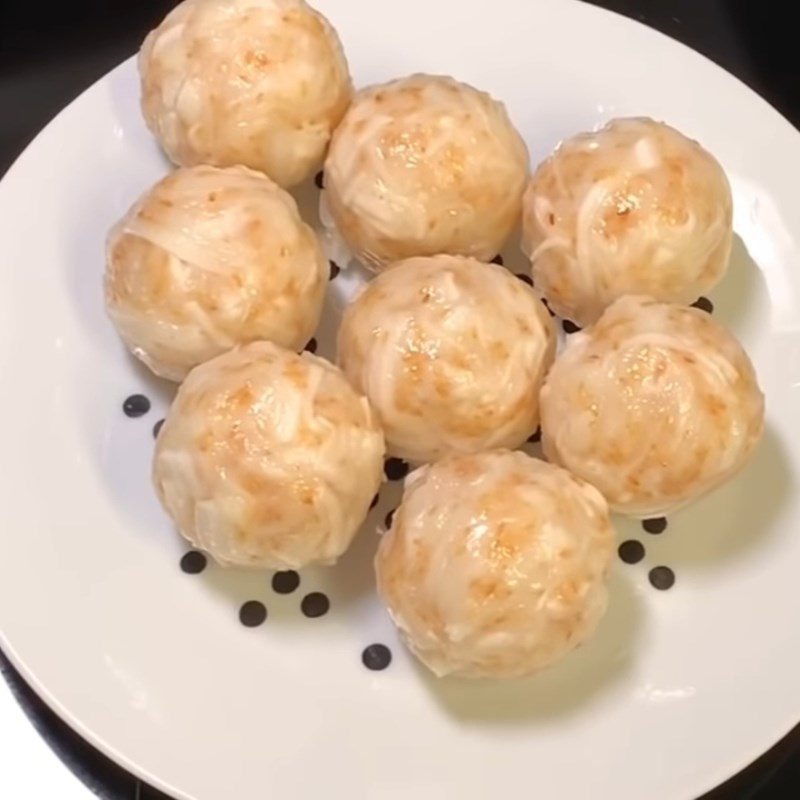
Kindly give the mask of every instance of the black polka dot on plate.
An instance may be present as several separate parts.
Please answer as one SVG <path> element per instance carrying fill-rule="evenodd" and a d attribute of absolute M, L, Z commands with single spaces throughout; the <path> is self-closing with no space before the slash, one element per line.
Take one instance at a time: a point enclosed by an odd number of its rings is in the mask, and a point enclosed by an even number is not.
<path fill-rule="evenodd" d="M 146 396 L 139 394 L 134 394 L 125 399 L 123 406 L 123 410 L 126 416 L 133 418 L 140 417 L 146 414 L 150 410 L 151 406 L 150 400 Z"/>
<path fill-rule="evenodd" d="M 317 188 L 321 190 L 324 189 L 324 171 L 320 171 L 315 175 L 314 182 Z"/>
<path fill-rule="evenodd" d="M 579 326 L 570 320 L 566 319 L 562 321 L 562 327 L 566 334 L 570 334 L 578 332 L 582 329 Z"/>
<path fill-rule="evenodd" d="M 304 349 L 307 352 L 314 354 L 316 352 L 318 345 L 316 338 L 312 338 L 306 345 Z"/>
<path fill-rule="evenodd" d="M 641 561 L 645 556 L 645 549 L 641 542 L 634 540 L 628 540 L 621 543 L 618 549 L 618 555 L 623 562 L 629 564 L 635 564 Z"/>
<path fill-rule="evenodd" d="M 164 419 L 159 419 L 155 424 L 153 428 L 153 438 L 157 438 L 165 421 Z"/>
<path fill-rule="evenodd" d="M 540 427 L 526 440 L 530 443 L 537 443 L 541 441 L 542 436 L 542 432 Z"/>
<path fill-rule="evenodd" d="M 384 522 L 385 522 L 385 526 L 387 530 L 391 527 L 395 511 L 396 510 L 392 510 L 387 513 Z"/>
<path fill-rule="evenodd" d="M 406 462 L 401 459 L 392 457 L 386 460 L 384 467 L 385 474 L 388 479 L 393 481 L 400 480 L 406 477 L 410 468 L 407 462 Z"/>
<path fill-rule="evenodd" d="M 661 534 L 666 530 L 668 523 L 666 517 L 659 517 L 642 520 L 642 526 L 645 531 L 651 534 Z"/>
<path fill-rule="evenodd" d="M 287 570 L 275 573 L 272 579 L 272 587 L 275 592 L 281 594 L 289 594 L 295 591 L 298 587 L 300 583 L 300 576 L 295 570 Z"/>
<path fill-rule="evenodd" d="M 267 619 L 267 610 L 263 603 L 256 601 L 247 601 L 241 607 L 239 613 L 240 622 L 247 627 L 258 627 Z"/>
<path fill-rule="evenodd" d="M 672 569 L 666 566 L 658 566 L 651 569 L 648 575 L 649 581 L 654 588 L 661 590 L 668 590 L 675 584 L 675 575 Z"/>
<path fill-rule="evenodd" d="M 532 277 L 524 273 L 517 273 L 516 276 L 518 279 L 532 287 L 533 285 L 533 281 Z"/>
<path fill-rule="evenodd" d="M 694 307 L 704 311 L 710 314 L 712 314 L 714 310 L 714 306 L 711 300 L 706 297 L 702 296 L 691 305 Z"/>
<path fill-rule="evenodd" d="M 180 567 L 183 572 L 189 574 L 199 574 L 207 567 L 207 557 L 201 552 L 192 550 L 183 555 L 180 562 Z"/>
<path fill-rule="evenodd" d="M 329 280 L 334 280 L 339 274 L 341 270 L 339 266 L 332 260 L 329 261 L 330 271 L 329 276 Z"/>
<path fill-rule="evenodd" d="M 370 510 L 374 509 L 377 505 L 379 501 L 380 497 L 380 494 L 376 494 L 373 499 L 370 505 Z"/>
<path fill-rule="evenodd" d="M 325 615 L 328 611 L 330 607 L 330 602 L 328 598 L 324 593 L 318 592 L 313 592 L 306 595 L 301 602 L 301 608 L 302 612 L 306 617 L 313 618 L 319 617 Z"/>
<path fill-rule="evenodd" d="M 504 265 L 504 260 L 502 255 L 498 254 L 493 259 L 492 258 L 490 263 L 496 264 L 502 266 Z"/>
<path fill-rule="evenodd" d="M 390 665 L 392 658 L 392 654 L 389 648 L 382 644 L 377 643 L 370 645 L 363 650 L 362 655 L 362 662 L 369 670 L 378 671 L 385 669 Z"/>

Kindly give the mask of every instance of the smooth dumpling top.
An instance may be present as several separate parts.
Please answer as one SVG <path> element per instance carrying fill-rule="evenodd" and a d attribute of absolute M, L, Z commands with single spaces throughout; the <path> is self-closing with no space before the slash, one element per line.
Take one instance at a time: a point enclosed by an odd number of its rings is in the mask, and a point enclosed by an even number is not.
<path fill-rule="evenodd" d="M 336 367 L 308 353 L 298 355 L 265 341 L 234 349 L 193 370 L 181 386 L 158 437 L 153 469 L 154 483 L 163 505 L 188 541 L 209 552 L 222 564 L 277 568 L 297 568 L 313 562 L 332 563 L 345 551 L 365 517 L 383 476 L 384 438 L 365 398 L 354 391 Z"/>
<path fill-rule="evenodd" d="M 503 105 L 485 93 L 445 76 L 416 75 L 359 91 L 334 136 L 325 166 L 325 201 L 342 236 L 356 255 L 367 265 L 378 268 L 390 262 L 414 256 L 444 253 L 468 255 L 487 261 L 497 254 L 518 220 L 529 164 L 526 146 L 512 124 Z"/>
<path fill-rule="evenodd" d="M 429 461 L 451 453 L 473 452 L 494 447 L 517 447 L 535 431 L 539 423 L 538 393 L 555 353 L 555 332 L 551 317 L 532 289 L 505 268 L 464 257 L 441 256 L 397 262 L 370 282 L 345 311 L 339 333 L 337 359 L 354 386 L 367 395 L 384 428 L 389 453 L 416 462 Z"/>
<path fill-rule="evenodd" d="M 616 119 L 597 132 L 581 134 L 562 142 L 552 156 L 538 167 L 526 192 L 523 207 L 524 248 L 532 261 L 534 282 L 556 313 L 583 326 L 593 323 L 610 303 L 625 294 L 645 294 L 661 301 L 691 303 L 715 285 L 726 273 L 732 244 L 732 201 L 729 183 L 718 161 L 698 144 L 671 127 L 645 118 Z"/>
<path fill-rule="evenodd" d="M 605 501 L 594 488 L 562 469 L 519 452 L 494 451 L 473 455 L 451 457 L 420 469 L 408 477 L 402 502 L 394 515 L 390 531 L 383 537 L 376 559 L 378 586 L 392 617 L 413 652 L 438 675 L 511 678 L 528 675 L 561 659 L 593 633 L 607 606 L 606 575 L 615 540 Z"/>
<path fill-rule="evenodd" d="M 572 336 L 548 375 L 541 394 L 543 445 L 546 456 L 599 488 L 615 511 L 639 517 L 657 516 L 669 512 L 723 483 L 745 464 L 763 434 L 764 402 L 751 361 L 734 337 L 703 311 L 632 296 L 615 301 L 594 326 Z"/>
<path fill-rule="evenodd" d="M 319 323 L 329 268 L 315 232 L 301 220 L 294 199 L 264 175 L 242 167 L 223 169 L 201 166 L 174 171 L 148 191 L 113 228 L 108 237 L 105 289 L 107 310 L 125 343 L 159 376 L 180 381 L 191 368 L 239 344 L 264 338 L 297 351 L 303 348 Z"/>
<path fill-rule="evenodd" d="M 185 166 L 203 163 L 225 166 L 243 164 L 266 173 L 282 186 L 296 185 L 320 166 L 333 129 L 339 122 L 352 97 L 352 86 L 346 61 L 337 35 L 325 18 L 301 0 L 183 0 L 144 41 L 139 56 L 142 91 L 142 109 L 149 127 L 174 163 Z"/>

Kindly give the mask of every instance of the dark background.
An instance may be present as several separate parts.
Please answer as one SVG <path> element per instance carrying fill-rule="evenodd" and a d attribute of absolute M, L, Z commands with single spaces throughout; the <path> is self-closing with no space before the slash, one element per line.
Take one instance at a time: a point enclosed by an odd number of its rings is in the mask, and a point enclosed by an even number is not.
<path fill-rule="evenodd" d="M 44 124 L 87 86 L 137 49 L 144 35 L 176 3 L 171 0 L 75 0 L 45 9 L 41 4 L 19 0 L 0 0 L 0 174 L 4 173 L 13 160 Z M 796 28 L 790 24 L 789 4 L 754 0 L 599 0 L 593 3 L 639 20 L 695 48 L 743 80 L 782 112 L 796 127 L 800 127 L 800 62 Z M 164 795 L 139 783 L 83 742 L 34 695 L 0 654 L 0 669 L 32 721 L 62 759 L 100 796 L 109 800 L 165 800 Z M 777 800 L 800 797 L 800 726 L 741 774 L 703 800 Z M 736 720 L 734 708 L 725 724 L 748 724 L 748 719 Z"/>

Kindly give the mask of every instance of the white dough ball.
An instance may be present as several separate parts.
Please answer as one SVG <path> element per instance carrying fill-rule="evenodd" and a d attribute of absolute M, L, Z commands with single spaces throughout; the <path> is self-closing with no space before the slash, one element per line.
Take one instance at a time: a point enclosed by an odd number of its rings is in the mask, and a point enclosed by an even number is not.
<path fill-rule="evenodd" d="M 527 148 L 509 119 L 504 106 L 485 93 L 447 77 L 416 75 L 359 91 L 334 136 L 325 165 L 325 202 L 332 218 L 350 249 L 363 262 L 374 269 L 407 257 L 444 253 L 468 255 L 487 261 L 496 255 L 520 218 L 521 201 L 529 168 Z"/>
<path fill-rule="evenodd" d="M 382 434 L 365 398 L 357 394 L 333 365 L 307 353 L 298 355 L 266 341 L 235 348 L 193 370 L 181 386 L 158 437 L 152 474 L 159 499 L 185 538 L 223 564 L 293 570 L 314 562 L 332 563 L 347 549 L 367 513 L 382 480 L 384 447 Z"/>
<path fill-rule="evenodd" d="M 764 402 L 752 364 L 736 339 L 702 310 L 660 303 L 648 298 L 628 296 L 613 303 L 594 326 L 572 336 L 550 372 L 541 393 L 543 446 L 546 457 L 596 486 L 616 512 L 643 518 L 664 515 L 724 483 L 746 464 L 763 432 Z"/>
<path fill-rule="evenodd" d="M 555 330 L 551 317 L 530 286 L 504 268 L 465 257 L 441 256 L 409 259 L 391 266 L 371 281 L 345 311 L 338 338 L 338 360 L 351 383 L 368 397 L 385 431 L 388 453 L 415 462 L 430 461 L 451 453 L 474 452 L 495 447 L 515 447 L 523 443 L 539 426 L 539 389 L 555 355 Z"/>
<path fill-rule="evenodd" d="M 148 126 L 173 162 L 185 166 L 205 163 L 221 166 L 245 165 L 263 172 L 284 187 L 294 186 L 320 167 L 332 133 L 351 101 L 352 87 L 347 64 L 337 34 L 324 17 L 301 0 L 184 0 L 146 37 L 139 55 L 143 112 Z"/>
<path fill-rule="evenodd" d="M 223 169 L 201 166 L 174 171 L 143 196 L 109 233 L 105 282 L 106 308 L 119 333 L 132 352 L 161 377 L 181 381 L 191 368 L 243 342 L 266 339 L 298 351 L 303 348 L 319 324 L 329 269 L 316 233 L 301 220 L 293 197 L 263 175 L 242 167 Z"/>
<path fill-rule="evenodd" d="M 614 537 L 605 500 L 594 488 L 564 470 L 518 452 L 494 451 L 473 455 L 451 457 L 412 473 L 407 480 L 402 502 L 395 513 L 390 531 L 382 539 L 376 559 L 378 588 L 400 632 L 414 654 L 438 676 L 514 678 L 529 675 L 556 662 L 591 636 L 607 608 L 606 576 L 612 554 Z"/>
<path fill-rule="evenodd" d="M 729 183 L 719 163 L 698 144 L 667 125 L 643 118 L 616 119 L 600 130 L 569 138 L 537 169 L 525 195 L 523 209 L 523 245 L 532 262 L 534 282 L 556 313 L 583 326 L 593 323 L 610 303 L 625 294 L 645 294 L 666 302 L 691 303 L 719 282 L 727 270 L 732 244 L 732 201 Z"/>

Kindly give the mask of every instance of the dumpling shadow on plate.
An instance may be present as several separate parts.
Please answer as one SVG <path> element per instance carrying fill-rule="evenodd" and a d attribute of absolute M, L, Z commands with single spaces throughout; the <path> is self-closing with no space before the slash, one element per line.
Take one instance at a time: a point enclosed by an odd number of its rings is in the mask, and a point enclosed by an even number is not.
<path fill-rule="evenodd" d="M 380 502 L 371 512 L 350 547 L 335 564 L 328 566 L 311 566 L 299 569 L 299 586 L 288 595 L 273 591 L 271 587 L 276 570 L 222 567 L 209 558 L 209 567 L 203 573 L 202 578 L 211 591 L 223 596 L 232 609 L 237 609 L 248 600 L 258 600 L 268 606 L 270 624 L 293 626 L 303 619 L 301 599 L 311 592 L 324 594 L 330 602 L 330 608 L 325 615 L 343 615 L 349 618 L 355 607 L 363 605 L 372 607 L 376 604 L 373 559 L 380 540 L 377 531 L 383 527 L 382 520 L 392 503 L 383 495 Z"/>
<path fill-rule="evenodd" d="M 80 404 L 77 417 L 86 445 L 86 455 L 95 469 L 98 490 L 108 497 L 126 524 L 120 526 L 121 531 L 145 538 L 155 538 L 163 535 L 168 523 L 155 496 L 150 477 L 157 425 L 165 417 L 178 385 L 159 378 L 129 352 L 119 340 L 111 340 L 109 344 L 113 353 L 114 366 L 104 371 L 98 380 L 97 374 L 98 366 L 96 358 L 85 361 L 82 379 L 88 386 L 95 387 L 88 401 Z M 149 402 L 149 407 L 129 416 L 124 409 L 126 398 L 142 394 Z"/>
<path fill-rule="evenodd" d="M 136 382 L 142 387 L 142 392 L 148 396 L 151 401 L 155 400 L 154 406 L 164 409 L 165 414 L 169 408 L 176 394 L 179 384 L 159 377 L 154 373 L 139 359 L 121 345 L 125 352 L 122 358 L 127 359 L 135 375 Z"/>
<path fill-rule="evenodd" d="M 744 557 L 755 548 L 763 546 L 778 528 L 777 524 L 797 483 L 797 476 L 792 474 L 785 446 L 774 429 L 768 424 L 763 438 L 750 463 L 732 481 L 670 517 L 668 530 L 658 538 L 659 553 L 669 559 L 671 565 L 687 565 L 713 567 L 731 560 Z"/>
<path fill-rule="evenodd" d="M 737 337 L 750 330 L 758 328 L 758 320 L 763 319 L 761 306 L 768 307 L 769 301 L 766 284 L 760 269 L 750 255 L 746 245 L 740 236 L 734 233 L 731 257 L 727 273 L 720 283 L 710 294 L 714 307 L 715 318 L 733 331 Z"/>
<path fill-rule="evenodd" d="M 264 605 L 268 613 L 263 624 L 265 628 L 294 628 L 299 626 L 304 618 L 301 611 L 301 602 L 304 595 L 317 589 L 306 576 L 301 575 L 299 587 L 289 594 L 276 594 L 271 587 L 272 581 L 275 571 L 264 569 L 251 569 L 239 567 L 223 567 L 208 556 L 208 565 L 199 577 L 207 590 L 218 597 L 223 606 L 228 609 L 232 624 L 240 624 L 237 617 L 244 604 L 255 601 Z M 191 546 L 186 542 L 187 550 Z"/>
<path fill-rule="evenodd" d="M 380 488 L 377 503 L 371 509 L 349 548 L 334 565 L 328 566 L 311 567 L 300 571 L 302 576 L 307 575 L 319 586 L 330 595 L 331 601 L 336 607 L 351 610 L 362 606 L 373 607 L 378 604 L 374 563 L 375 556 L 381 537 L 386 531 L 388 518 L 400 502 L 402 490 L 401 482 L 385 482 Z"/>
<path fill-rule="evenodd" d="M 437 678 L 415 660 L 424 685 L 448 714 L 465 723 L 481 723 L 497 725 L 534 723 L 582 713 L 592 701 L 623 682 L 632 668 L 643 615 L 641 599 L 628 579 L 619 571 L 612 569 L 609 585 L 609 609 L 593 637 L 560 662 L 530 678 L 510 681 L 472 680 L 449 677 Z"/>
<path fill-rule="evenodd" d="M 373 565 L 375 554 L 380 543 L 380 533 L 383 529 L 384 504 L 382 503 L 371 510 L 351 546 L 336 564 L 326 569 L 323 577 L 332 597 L 336 598 L 339 605 L 347 607 L 365 602 L 374 603 L 376 588 L 375 574 Z"/>
<path fill-rule="evenodd" d="M 313 228 L 319 232 L 321 225 L 319 214 L 319 204 L 320 190 L 316 185 L 314 175 L 299 185 L 291 189 L 290 192 L 294 198 L 298 206 L 299 211 L 304 221 Z"/>

